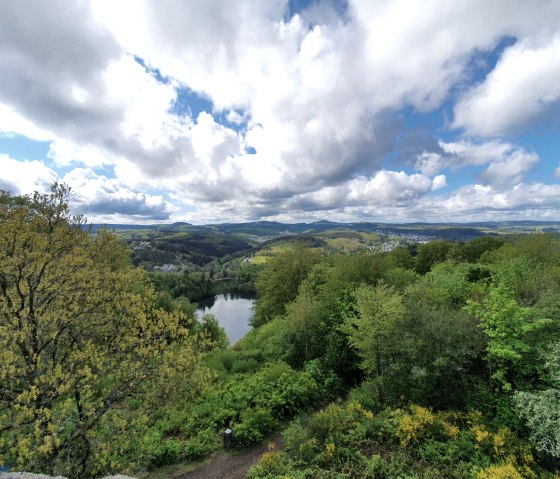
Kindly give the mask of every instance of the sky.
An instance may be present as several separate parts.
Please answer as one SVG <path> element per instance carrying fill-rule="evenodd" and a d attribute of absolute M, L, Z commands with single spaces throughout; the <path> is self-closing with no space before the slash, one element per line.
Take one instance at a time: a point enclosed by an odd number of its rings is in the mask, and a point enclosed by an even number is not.
<path fill-rule="evenodd" d="M 560 0 L 119 0 L 0 0 L 0 188 L 15 195 L 47 191 L 54 180 L 72 187 L 71 209 L 94 223 L 166 223 L 182 221 L 198 224 L 268 220 L 287 222 L 339 221 L 410 222 L 452 222 L 560 219 Z"/>

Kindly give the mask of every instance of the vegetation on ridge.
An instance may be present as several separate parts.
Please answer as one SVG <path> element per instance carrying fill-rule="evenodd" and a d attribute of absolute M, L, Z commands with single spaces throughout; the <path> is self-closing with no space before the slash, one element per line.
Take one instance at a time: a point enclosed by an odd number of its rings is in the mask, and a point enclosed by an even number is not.
<path fill-rule="evenodd" d="M 68 214 L 66 188 L 56 185 L 50 195 L 0 197 L 0 464 L 79 478 L 96 477 L 108 472 L 138 471 L 202 457 L 221 447 L 221 433 L 226 426 L 234 430 L 234 448 L 248 447 L 283 427 L 285 451 L 269 452 L 249 473 L 250 479 L 295 478 L 554 478 L 560 473 L 560 241 L 555 235 L 538 233 L 509 238 L 480 237 L 465 243 L 440 240 L 418 245 L 396 246 L 390 252 L 368 247 L 351 253 L 334 252 L 319 241 L 283 247 L 263 265 L 257 279 L 247 278 L 258 290 L 252 329 L 238 344 L 228 347 L 218 323 L 210 318 L 197 322 L 186 291 L 191 287 L 205 288 L 201 270 L 198 284 L 132 268 L 126 249 L 116 236 L 103 230 L 92 236 L 81 220 Z"/>

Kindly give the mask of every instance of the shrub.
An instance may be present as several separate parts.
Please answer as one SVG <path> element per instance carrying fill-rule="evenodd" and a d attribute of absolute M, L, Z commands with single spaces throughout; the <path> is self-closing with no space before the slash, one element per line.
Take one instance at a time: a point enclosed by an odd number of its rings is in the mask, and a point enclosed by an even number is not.
<path fill-rule="evenodd" d="M 349 399 L 356 401 L 363 405 L 366 408 L 373 411 L 377 411 L 381 409 L 381 403 L 378 392 L 379 388 L 378 385 L 378 381 L 375 377 L 364 381 L 358 386 L 356 388 L 352 389 L 349 395 Z"/>
<path fill-rule="evenodd" d="M 196 459 L 207 455 L 217 450 L 220 446 L 218 435 L 211 429 L 203 429 L 196 434 L 196 436 L 188 441 L 184 449 L 184 456 L 189 459 Z"/>
<path fill-rule="evenodd" d="M 257 464 L 250 469 L 247 475 L 247 479 L 269 479 L 283 477 L 287 477 L 294 478 L 290 464 L 284 460 L 284 454 L 281 452 L 274 452 L 270 451 L 265 453 Z"/>
<path fill-rule="evenodd" d="M 484 470 L 478 473 L 476 477 L 478 479 L 523 479 L 523 477 L 515 467 L 511 464 L 504 464 L 506 465 L 495 466 L 491 466 Z"/>
<path fill-rule="evenodd" d="M 279 425 L 272 415 L 271 410 L 260 409 L 248 410 L 242 413 L 240 423 L 233 426 L 234 435 L 233 440 L 236 447 L 246 447 L 259 442 L 263 439 L 265 435 L 271 432 Z"/>

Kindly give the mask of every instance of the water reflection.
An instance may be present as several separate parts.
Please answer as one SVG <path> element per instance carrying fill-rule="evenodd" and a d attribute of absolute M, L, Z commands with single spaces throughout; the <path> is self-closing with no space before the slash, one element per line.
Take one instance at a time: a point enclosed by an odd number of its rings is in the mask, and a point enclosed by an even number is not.
<path fill-rule="evenodd" d="M 243 337 L 249 331 L 249 322 L 252 315 L 252 308 L 254 300 L 254 295 L 250 293 L 233 292 L 221 294 L 198 301 L 199 308 L 197 310 L 198 317 L 201 317 L 206 314 L 212 314 L 216 316 L 220 324 L 224 329 L 232 345 Z"/>

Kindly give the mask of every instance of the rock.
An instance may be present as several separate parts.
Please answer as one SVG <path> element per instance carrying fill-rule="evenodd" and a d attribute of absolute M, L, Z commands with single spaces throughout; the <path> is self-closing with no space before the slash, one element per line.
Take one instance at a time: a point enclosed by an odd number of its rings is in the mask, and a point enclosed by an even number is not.
<path fill-rule="evenodd" d="M 8 473 L 0 473 L 0 479 L 68 479 L 61 476 L 54 477 L 40 474 L 36 474 L 24 472 L 10 472 Z"/>
<path fill-rule="evenodd" d="M 54 477 L 40 474 L 36 474 L 24 472 L 11 472 L 7 473 L 0 473 L 0 479 L 68 479 L 64 477 L 60 476 Z M 136 479 L 129 476 L 119 475 L 114 475 L 110 476 L 107 476 L 101 479 Z"/>

